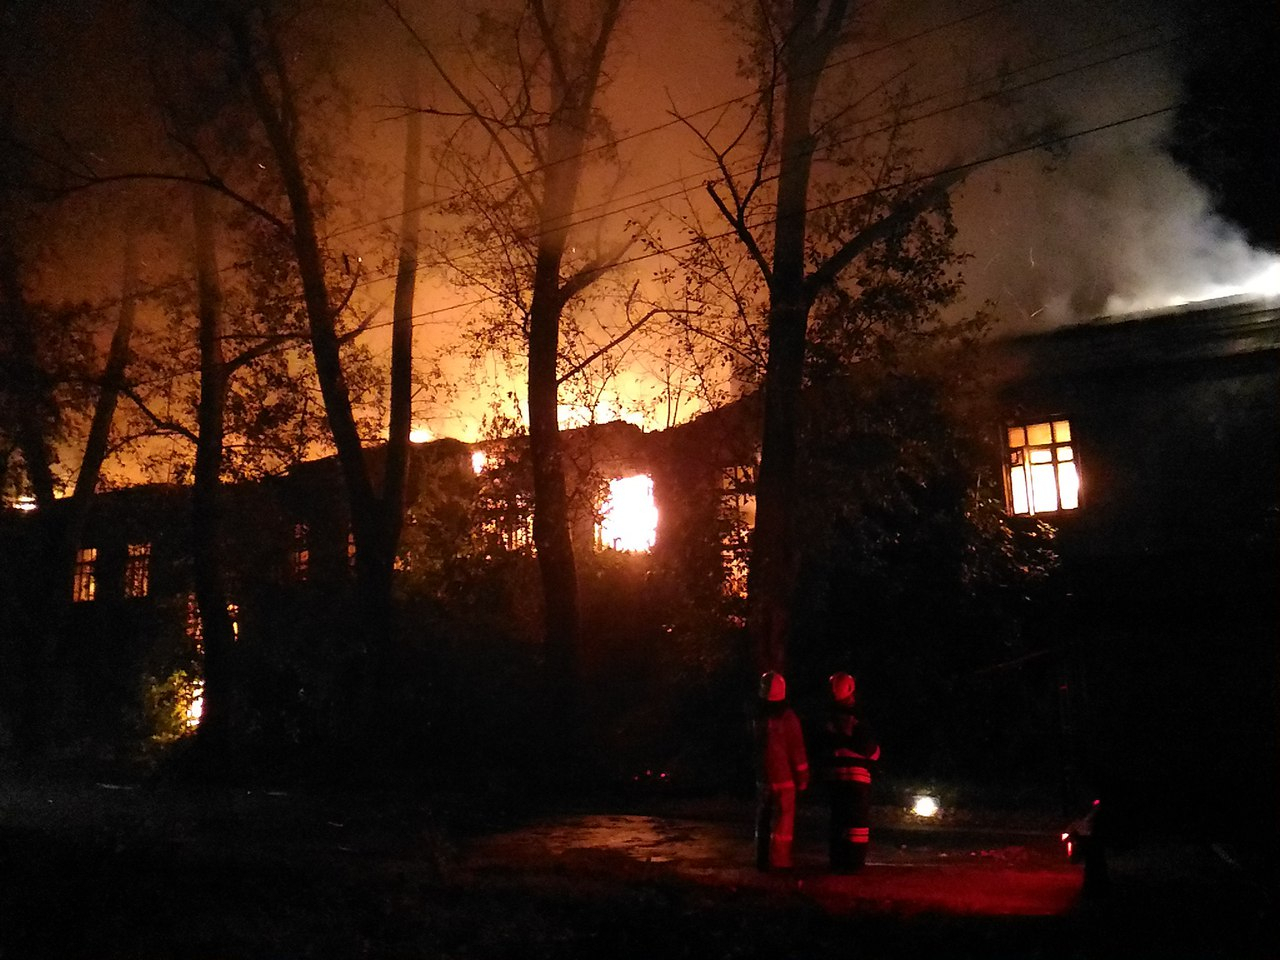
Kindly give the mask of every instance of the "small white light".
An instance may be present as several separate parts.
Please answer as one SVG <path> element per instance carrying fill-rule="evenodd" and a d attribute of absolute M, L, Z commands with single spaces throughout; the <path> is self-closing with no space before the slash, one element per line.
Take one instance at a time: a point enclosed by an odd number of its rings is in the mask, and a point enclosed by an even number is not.
<path fill-rule="evenodd" d="M 471 465 L 474 474 L 478 475 L 482 473 L 487 465 L 487 456 L 485 452 L 481 450 L 477 450 L 472 453 L 471 458 Z"/>
<path fill-rule="evenodd" d="M 418 427 L 411 430 L 409 437 L 410 442 L 416 444 L 426 443 L 432 439 L 432 433 L 427 427 Z"/>
<path fill-rule="evenodd" d="M 940 808 L 936 797 L 925 795 L 920 795 L 913 798 L 912 812 L 916 815 L 922 817 L 933 817 L 938 815 Z"/>
<path fill-rule="evenodd" d="M 34 497 L 28 496 L 22 496 L 14 503 L 14 507 L 18 510 L 27 512 L 37 510 L 37 504 Z"/>

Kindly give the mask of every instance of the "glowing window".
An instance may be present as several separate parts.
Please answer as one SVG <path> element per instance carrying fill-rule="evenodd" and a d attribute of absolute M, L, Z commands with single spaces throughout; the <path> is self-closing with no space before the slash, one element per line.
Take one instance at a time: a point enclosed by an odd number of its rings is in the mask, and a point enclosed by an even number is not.
<path fill-rule="evenodd" d="M 128 544 L 124 578 L 124 592 L 126 597 L 139 598 L 149 596 L 149 580 L 151 556 L 151 546 L 148 542 L 140 544 Z"/>
<path fill-rule="evenodd" d="M 652 478 L 645 474 L 610 481 L 608 494 L 601 508 L 601 518 L 597 527 L 597 542 L 600 547 L 623 551 L 646 551 L 652 548 L 656 540 L 658 513 L 654 502 Z"/>
<path fill-rule="evenodd" d="M 755 480 L 755 468 L 748 466 L 739 466 L 727 469 L 722 474 L 722 492 L 720 501 L 719 518 L 722 532 L 721 551 L 724 574 L 723 589 L 726 596 L 746 598 L 750 556 L 749 541 L 756 513 Z"/>
<path fill-rule="evenodd" d="M 1009 427 L 1007 431 L 1006 475 L 1009 509 L 1015 515 L 1032 515 L 1076 509 L 1079 505 L 1080 474 L 1069 421 L 1064 419 Z"/>
<path fill-rule="evenodd" d="M 294 525 L 293 538 L 293 545 L 290 557 L 290 573 L 293 579 L 299 581 L 304 581 L 308 578 L 310 561 L 308 538 L 309 531 L 306 523 L 298 523 Z"/>
<path fill-rule="evenodd" d="M 83 548 L 77 551 L 73 582 L 73 602 L 85 602 L 94 600 L 96 595 L 96 574 L 97 548 Z"/>

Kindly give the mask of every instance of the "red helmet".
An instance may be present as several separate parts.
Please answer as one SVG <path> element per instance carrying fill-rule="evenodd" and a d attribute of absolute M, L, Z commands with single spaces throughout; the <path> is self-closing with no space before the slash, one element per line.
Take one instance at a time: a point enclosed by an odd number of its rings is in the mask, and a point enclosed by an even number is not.
<path fill-rule="evenodd" d="M 838 672 L 831 675 L 829 682 L 833 698 L 838 701 L 851 700 L 854 696 L 856 686 L 854 678 L 850 674 L 842 672 Z"/>
<path fill-rule="evenodd" d="M 775 671 L 767 671 L 760 676 L 759 691 L 760 699 L 772 702 L 778 702 L 786 699 L 786 683 L 783 675 Z"/>

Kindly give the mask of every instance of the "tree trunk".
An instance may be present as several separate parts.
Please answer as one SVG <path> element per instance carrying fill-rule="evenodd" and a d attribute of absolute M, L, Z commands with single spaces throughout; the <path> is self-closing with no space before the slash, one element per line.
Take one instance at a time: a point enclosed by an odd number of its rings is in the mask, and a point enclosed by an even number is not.
<path fill-rule="evenodd" d="M 43 377 L 21 285 L 17 260 L 9 249 L 0 250 L 0 276 L 6 319 L 13 324 L 18 346 L 25 354 L 23 362 L 31 377 L 30 411 L 24 417 L 20 441 L 37 497 L 41 543 L 34 564 L 38 572 L 39 598 L 35 601 L 38 629 L 32 641 L 26 700 L 19 735 L 24 751 L 33 756 L 42 753 L 60 715 L 64 690 L 56 664 L 71 607 L 74 566 L 107 449 L 112 421 L 129 359 L 135 313 L 138 263 L 132 236 L 125 243 L 121 303 L 73 495 L 66 502 L 54 502 L 49 441 L 37 411 L 52 404 Z"/>
<path fill-rule="evenodd" d="M 197 280 L 201 380 L 197 416 L 197 442 L 192 500 L 192 523 L 195 593 L 202 626 L 204 688 L 203 711 L 198 737 L 216 759 L 228 759 L 236 726 L 234 703 L 238 693 L 234 673 L 234 632 L 223 574 L 220 479 L 224 447 L 224 416 L 228 385 L 228 371 L 223 348 L 224 320 L 212 220 L 204 187 L 192 188 L 195 263 Z"/>
<path fill-rule="evenodd" d="M 383 629 L 390 641 L 395 632 L 393 584 L 394 558 L 398 551 L 405 510 L 412 417 L 412 390 L 413 319 L 420 229 L 421 113 L 412 110 L 407 113 L 399 252 L 392 321 L 390 411 L 380 522 L 387 558 L 378 568 L 370 598 L 376 610 L 384 612 L 387 619 Z M 389 703 L 385 695 L 394 676 L 394 647 L 390 644 L 378 652 L 371 674 L 374 688 L 369 705 Z M 411 73 L 406 83 L 406 102 L 416 102 L 416 79 Z"/>
<path fill-rule="evenodd" d="M 797 474 L 800 394 L 802 388 L 807 325 L 811 299 L 805 284 L 808 192 L 815 145 L 810 127 L 813 104 L 821 74 L 843 20 L 843 12 L 833 9 L 820 27 L 816 22 L 816 4 L 800 0 L 786 47 L 782 53 L 786 80 L 768 324 L 769 352 L 766 369 L 761 455 L 749 583 L 749 630 L 758 669 L 786 670 L 798 561 L 795 508 L 799 479 Z"/>
<path fill-rule="evenodd" d="M 567 297 L 560 277 L 581 178 L 583 159 L 604 57 L 620 4 L 614 0 L 603 9 L 599 30 L 579 77 L 570 83 L 562 73 L 551 94 L 556 105 L 547 135 L 548 152 L 539 211 L 539 240 L 529 312 L 529 360 L 527 389 L 534 496 L 534 536 L 543 596 L 547 694 L 554 724 L 560 729 L 557 741 L 570 752 L 577 729 L 577 696 L 579 680 L 579 626 L 578 585 L 558 417 L 558 363 L 561 320 Z M 563 63 L 563 50 L 552 50 L 556 61 Z M 554 38 L 544 34 L 544 42 L 554 46 Z"/>
<path fill-rule="evenodd" d="M 394 557 L 376 493 L 368 471 L 342 365 L 336 318 L 327 286 L 325 268 L 316 226 L 315 210 L 295 138 L 298 122 L 295 99 L 283 58 L 264 27 L 265 38 L 257 37 L 243 16 L 231 14 L 228 24 L 253 107 L 270 146 L 290 208 L 293 226 L 291 240 L 302 285 L 312 351 L 327 418 L 346 488 L 356 549 L 356 585 L 364 653 L 379 658 L 390 644 L 390 616 L 386 603 Z M 263 59 L 269 66 L 274 83 L 270 90 L 263 74 Z"/>

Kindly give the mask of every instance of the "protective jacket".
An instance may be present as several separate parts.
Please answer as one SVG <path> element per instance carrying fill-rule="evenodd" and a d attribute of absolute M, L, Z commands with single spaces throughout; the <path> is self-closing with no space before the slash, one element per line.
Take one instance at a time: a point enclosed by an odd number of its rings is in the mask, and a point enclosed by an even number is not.
<path fill-rule="evenodd" d="M 756 847 L 757 867 L 762 870 L 789 868 L 792 864 L 792 850 L 797 792 L 807 788 L 809 777 L 809 767 L 801 728 L 798 718 L 785 701 L 762 702 L 755 724 L 758 792 L 756 827 Z"/>
<path fill-rule="evenodd" d="M 757 782 L 780 787 L 793 784 L 802 791 L 808 786 L 809 766 L 800 723 L 794 711 L 784 702 L 762 703 L 755 725 L 758 764 Z"/>
<path fill-rule="evenodd" d="M 821 732 L 823 777 L 827 784 L 830 806 L 829 855 L 832 868 L 841 872 L 851 872 L 861 869 L 865 862 L 870 838 L 869 828 L 872 767 L 880 755 L 880 748 L 869 727 L 856 716 L 852 703 L 833 703 Z"/>
<path fill-rule="evenodd" d="M 822 759 L 824 779 L 830 782 L 856 782 L 870 784 L 872 779 L 872 768 L 880 756 L 880 747 L 869 727 L 857 717 L 852 705 L 834 704 L 823 727 L 823 755 Z"/>

